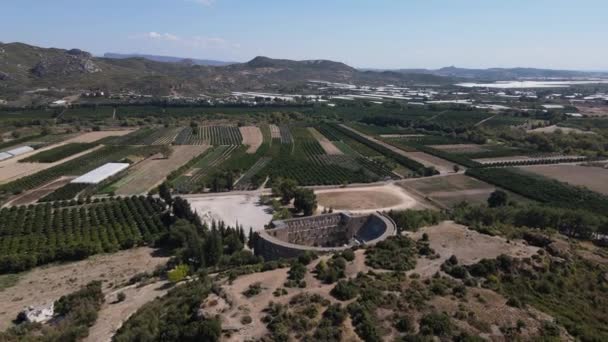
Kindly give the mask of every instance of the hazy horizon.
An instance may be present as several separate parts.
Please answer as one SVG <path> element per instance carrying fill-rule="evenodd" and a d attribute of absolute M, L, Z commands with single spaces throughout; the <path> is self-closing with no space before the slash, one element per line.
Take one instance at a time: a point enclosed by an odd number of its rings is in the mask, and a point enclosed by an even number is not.
<path fill-rule="evenodd" d="M 370 2 L 339 0 L 328 2 L 313 0 L 305 2 L 287 3 L 276 0 L 249 2 L 242 0 L 141 0 L 125 1 L 109 0 L 101 4 L 70 0 L 43 2 L 32 0 L 7 0 L 1 6 L 4 17 L 0 24 L 0 42 L 18 42 L 45 47 L 80 48 L 99 56 L 107 52 L 127 54 L 142 54 L 240 62 L 248 61 L 256 56 L 297 60 L 320 59 L 339 61 L 358 68 L 381 69 L 417 68 L 434 69 L 450 66 L 473 69 L 521 67 L 551 69 L 597 71 L 608 70 L 608 47 L 600 43 L 608 31 L 608 23 L 603 17 L 608 10 L 608 2 L 597 0 L 583 0 L 575 2 L 563 0 L 516 0 L 498 3 L 481 0 L 465 0 L 457 2 L 441 0 L 415 0 L 404 2 L 385 0 Z"/>

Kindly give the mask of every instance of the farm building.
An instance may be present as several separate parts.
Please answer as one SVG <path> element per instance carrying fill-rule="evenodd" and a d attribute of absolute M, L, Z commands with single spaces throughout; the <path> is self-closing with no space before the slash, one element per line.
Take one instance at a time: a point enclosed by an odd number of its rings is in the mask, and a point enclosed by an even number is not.
<path fill-rule="evenodd" d="M 108 163 L 91 171 L 71 181 L 71 183 L 97 184 L 106 179 L 128 168 L 131 165 L 127 163 Z"/>

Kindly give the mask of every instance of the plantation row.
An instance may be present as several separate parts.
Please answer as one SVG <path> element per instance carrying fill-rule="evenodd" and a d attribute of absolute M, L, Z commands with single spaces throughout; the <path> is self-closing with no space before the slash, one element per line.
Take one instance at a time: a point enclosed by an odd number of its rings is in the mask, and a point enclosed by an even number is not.
<path fill-rule="evenodd" d="M 153 128 L 145 127 L 147 128 L 141 128 L 128 134 L 121 136 L 112 136 L 104 138 L 98 141 L 106 145 L 145 145 L 143 142 L 147 140 L 156 130 Z"/>
<path fill-rule="evenodd" d="M 202 127 L 188 127 L 181 130 L 175 139 L 175 143 L 179 145 L 240 145 L 242 142 L 242 136 L 238 127 L 232 126 L 204 126 Z"/>
<path fill-rule="evenodd" d="M 293 138 L 290 131 L 289 127 L 286 125 L 281 125 L 279 126 L 281 138 L 281 143 L 285 144 L 289 144 L 293 142 Z"/>
<path fill-rule="evenodd" d="M 98 145 L 95 143 L 71 143 L 64 145 L 60 146 L 44 151 L 38 153 L 25 159 L 19 160 L 19 162 L 42 163 L 51 163 L 59 161 L 71 156 L 83 152 Z"/>
<path fill-rule="evenodd" d="M 379 157 L 383 155 L 377 151 L 372 149 L 365 145 L 353 139 L 339 131 L 333 126 L 328 124 L 324 124 L 317 127 L 320 132 L 331 141 L 346 154 L 352 154 L 353 151 L 356 155 L 361 155 L 367 157 Z M 346 147 L 346 150 L 343 148 Z"/>
<path fill-rule="evenodd" d="M 394 160 L 403 166 L 411 170 L 417 174 L 423 176 L 427 176 L 438 173 L 437 171 L 428 169 L 422 164 L 416 161 L 410 159 L 393 151 L 386 147 L 368 139 L 350 130 L 338 125 L 333 125 L 333 127 L 342 133 L 359 142 L 375 150 L 383 155 L 387 156 Z"/>
<path fill-rule="evenodd" d="M 608 214 L 608 196 L 597 193 L 584 188 L 572 186 L 564 183 L 539 176 L 525 173 L 519 170 L 511 168 L 476 168 L 478 169 L 468 169 L 466 174 L 491 184 L 504 188 L 513 192 L 540 202 L 560 207 L 572 209 L 584 209 L 602 215 Z"/>
<path fill-rule="evenodd" d="M 77 183 L 69 183 L 38 200 L 40 202 L 62 201 L 67 200 L 72 200 L 80 193 L 90 186 L 89 184 Z"/>
<path fill-rule="evenodd" d="M 97 253 L 110 252 L 152 242 L 165 232 L 165 227 L 159 218 L 165 207 L 160 201 L 152 198 L 135 197 L 116 199 L 95 204 L 68 208 L 54 209 L 50 203 L 45 205 L 13 207 L 0 209 L 0 273 L 19 272 L 35 266 L 57 261 L 78 260 Z"/>
<path fill-rule="evenodd" d="M 429 146 L 414 144 L 410 145 L 417 150 L 437 157 L 443 159 L 447 160 L 453 163 L 472 168 L 483 166 L 481 164 L 464 156 L 458 154 L 454 154 L 436 149 Z"/>
<path fill-rule="evenodd" d="M 572 158 L 548 159 L 532 159 L 528 160 L 506 161 L 500 161 L 488 163 L 484 163 L 482 167 L 500 167 L 519 166 L 542 165 L 556 164 L 565 163 L 572 163 L 577 162 L 592 161 L 602 159 L 583 157 L 570 157 Z"/>
<path fill-rule="evenodd" d="M 271 162 L 271 158 L 267 157 L 262 157 L 244 174 L 241 177 L 235 184 L 235 190 L 247 190 L 253 187 L 256 187 L 260 185 L 261 181 L 263 181 L 262 177 L 257 174 L 262 170 Z"/>
<path fill-rule="evenodd" d="M 139 156 L 146 157 L 158 153 L 160 147 L 153 146 L 141 147 L 107 146 L 77 158 L 30 175 L 0 186 L 0 193 L 18 193 L 38 187 L 62 176 L 70 175 L 77 176 L 81 175 L 109 162 L 118 162 L 123 160 L 129 156 Z"/>

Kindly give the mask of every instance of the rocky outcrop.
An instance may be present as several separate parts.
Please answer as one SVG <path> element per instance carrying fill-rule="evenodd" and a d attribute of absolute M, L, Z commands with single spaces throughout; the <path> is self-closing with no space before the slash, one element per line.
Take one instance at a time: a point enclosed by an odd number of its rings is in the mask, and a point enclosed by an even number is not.
<path fill-rule="evenodd" d="M 36 76 L 40 77 L 61 75 L 65 76 L 77 73 L 82 74 L 87 74 L 100 72 L 102 71 L 93 61 L 93 57 L 90 53 L 77 49 L 73 49 L 65 52 L 65 53 L 49 57 L 45 57 L 31 69 L 31 73 Z"/>

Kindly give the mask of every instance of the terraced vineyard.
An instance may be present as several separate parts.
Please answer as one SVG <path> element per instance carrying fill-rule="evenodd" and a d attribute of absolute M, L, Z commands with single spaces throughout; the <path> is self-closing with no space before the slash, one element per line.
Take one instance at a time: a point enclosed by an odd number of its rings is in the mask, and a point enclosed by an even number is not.
<path fill-rule="evenodd" d="M 240 145 L 242 142 L 242 136 L 237 126 L 205 126 L 201 127 L 188 127 L 181 129 L 174 142 L 179 145 L 212 145 L 216 146 L 225 145 Z"/>
<path fill-rule="evenodd" d="M 24 159 L 18 161 L 21 162 L 30 162 L 47 163 L 51 163 L 59 161 L 68 157 L 74 155 L 92 148 L 98 145 L 95 143 L 70 143 L 65 145 L 59 146 L 36 154 Z"/>
<path fill-rule="evenodd" d="M 55 208 L 50 204 L 4 208 L 0 210 L 0 273 L 24 271 L 35 266 L 57 261 L 80 260 L 97 253 L 110 252 L 152 242 L 166 230 L 160 219 L 164 207 L 158 200 L 141 196 L 107 201 L 65 208 Z"/>

